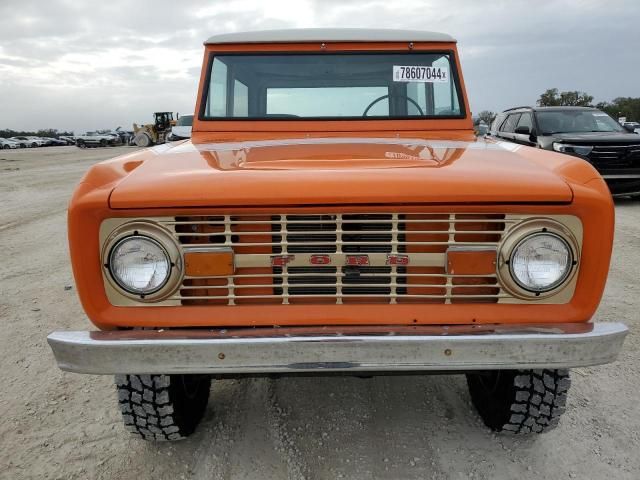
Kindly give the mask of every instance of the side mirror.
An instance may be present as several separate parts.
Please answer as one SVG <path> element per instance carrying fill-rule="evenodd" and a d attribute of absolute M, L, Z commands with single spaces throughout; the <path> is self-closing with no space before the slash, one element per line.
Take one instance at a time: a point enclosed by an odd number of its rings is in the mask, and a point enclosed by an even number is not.
<path fill-rule="evenodd" d="M 527 126 L 520 126 L 515 129 L 515 134 L 530 135 L 530 128 Z"/>
<path fill-rule="evenodd" d="M 627 132 L 631 133 L 635 133 L 635 130 L 633 126 L 627 125 L 623 125 L 623 127 Z"/>

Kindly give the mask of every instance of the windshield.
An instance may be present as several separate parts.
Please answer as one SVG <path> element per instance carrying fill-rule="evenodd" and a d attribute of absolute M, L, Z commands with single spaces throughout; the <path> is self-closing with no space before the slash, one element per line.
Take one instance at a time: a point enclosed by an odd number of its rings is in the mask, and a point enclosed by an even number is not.
<path fill-rule="evenodd" d="M 182 115 L 177 121 L 176 126 L 192 126 L 193 119 L 193 115 Z"/>
<path fill-rule="evenodd" d="M 616 132 L 623 131 L 623 128 L 607 114 L 598 110 L 565 110 L 563 111 L 555 111 L 537 112 L 536 116 L 542 135 L 547 135 L 555 133 L 605 132 Z"/>
<path fill-rule="evenodd" d="M 225 55 L 215 56 L 210 63 L 209 81 L 202 113 L 203 119 L 303 119 L 326 118 L 352 119 L 365 117 L 378 118 L 402 118 L 463 117 L 456 82 L 457 74 L 449 53 L 427 53 L 359 54 L 346 53 L 334 54 L 295 54 Z"/>

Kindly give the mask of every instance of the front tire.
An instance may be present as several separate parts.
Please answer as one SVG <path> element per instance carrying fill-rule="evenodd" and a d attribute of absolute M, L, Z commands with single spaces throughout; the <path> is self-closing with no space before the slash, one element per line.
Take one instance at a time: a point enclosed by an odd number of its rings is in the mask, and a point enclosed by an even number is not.
<path fill-rule="evenodd" d="M 139 147 L 145 148 L 150 147 L 152 143 L 151 139 L 148 135 L 144 134 L 138 134 L 134 139 L 134 143 Z"/>
<path fill-rule="evenodd" d="M 504 370 L 467 374 L 467 381 L 472 401 L 484 423 L 494 431 L 518 434 L 541 433 L 551 430 L 557 426 L 561 415 L 565 410 L 567 393 L 570 386 L 569 370 L 548 370 Z"/>
<path fill-rule="evenodd" d="M 193 433 L 204 414 L 208 402 L 211 380 L 209 376 L 193 375 L 116 375 L 115 379 L 117 387 L 119 405 L 126 428 L 135 436 L 146 440 L 167 441 L 184 439 Z"/>

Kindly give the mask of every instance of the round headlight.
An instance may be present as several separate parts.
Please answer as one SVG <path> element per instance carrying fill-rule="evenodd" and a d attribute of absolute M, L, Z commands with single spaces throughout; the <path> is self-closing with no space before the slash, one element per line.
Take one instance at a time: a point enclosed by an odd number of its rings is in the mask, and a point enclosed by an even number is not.
<path fill-rule="evenodd" d="M 510 271 L 515 282 L 522 288 L 529 291 L 538 293 L 552 290 L 564 282 L 569 275 L 573 264 L 573 254 L 567 242 L 559 236 L 551 233 L 535 233 L 524 238 L 513 248 L 510 260 Z"/>
<path fill-rule="evenodd" d="M 122 239 L 114 245 L 109 256 L 109 269 L 114 279 L 120 287 L 129 292 L 139 295 L 144 295 L 154 293 L 163 287 L 169 278 L 171 271 L 171 261 L 167 252 L 160 243 L 146 236 L 134 235 Z"/>

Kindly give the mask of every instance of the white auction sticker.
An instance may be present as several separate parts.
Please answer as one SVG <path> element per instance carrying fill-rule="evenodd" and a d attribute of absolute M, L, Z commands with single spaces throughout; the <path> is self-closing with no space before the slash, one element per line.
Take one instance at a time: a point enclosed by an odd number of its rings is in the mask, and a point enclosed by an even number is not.
<path fill-rule="evenodd" d="M 449 73 L 447 67 L 421 66 L 397 66 L 393 65 L 393 81 L 400 82 L 445 83 L 449 81 Z"/>

